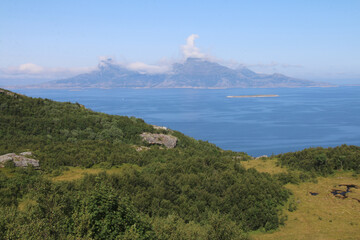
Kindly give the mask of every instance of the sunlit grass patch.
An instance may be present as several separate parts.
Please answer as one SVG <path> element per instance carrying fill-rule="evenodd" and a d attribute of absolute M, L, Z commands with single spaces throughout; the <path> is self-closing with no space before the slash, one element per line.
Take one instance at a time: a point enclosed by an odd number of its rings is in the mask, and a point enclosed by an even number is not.
<path fill-rule="evenodd" d="M 34 206 L 38 203 L 34 200 L 29 198 L 24 198 L 19 202 L 18 206 L 18 210 L 22 211 L 26 211 L 29 207 Z"/>
<path fill-rule="evenodd" d="M 277 163 L 277 159 L 273 158 L 257 158 L 259 159 L 254 159 L 246 161 L 241 161 L 241 163 L 246 169 L 253 168 L 254 168 L 260 172 L 266 172 L 272 174 L 287 172 L 287 169 L 279 166 L 277 166 L 276 161 Z"/>
<path fill-rule="evenodd" d="M 284 226 L 280 227 L 276 232 L 270 233 L 258 233 L 253 234 L 253 239 L 289 239 L 293 240 L 298 239 L 322 239 L 326 240 L 337 239 L 359 239 L 360 233 L 360 203 L 353 198 L 359 199 L 360 193 L 360 189 L 351 189 L 352 192 L 348 193 L 348 198 L 344 199 L 338 198 L 331 194 L 331 190 L 341 184 L 353 184 L 360 185 L 360 178 L 354 175 L 350 172 L 341 172 L 328 177 L 319 177 L 317 183 L 308 182 L 297 185 L 291 184 L 285 186 L 292 191 L 294 195 L 294 200 L 297 209 L 291 212 L 288 209 L 283 212 L 289 217 Z M 312 195 L 308 192 L 318 193 L 318 195 Z"/>
<path fill-rule="evenodd" d="M 104 168 L 100 168 L 99 166 L 96 166 L 92 168 L 70 167 L 67 167 L 67 170 L 62 171 L 59 176 L 50 176 L 50 179 L 55 182 L 58 181 L 72 181 L 81 179 L 86 174 L 98 174 L 102 172 L 105 172 L 109 174 L 121 174 L 125 172 L 130 168 L 136 169 L 138 171 L 142 170 L 140 166 L 129 164 L 121 164 L 123 165 L 113 167 L 108 169 Z"/>

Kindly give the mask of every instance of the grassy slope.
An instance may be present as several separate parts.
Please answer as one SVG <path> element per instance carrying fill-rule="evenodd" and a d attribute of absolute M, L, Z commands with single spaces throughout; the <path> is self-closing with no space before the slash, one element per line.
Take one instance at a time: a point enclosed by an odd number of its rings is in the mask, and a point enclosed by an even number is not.
<path fill-rule="evenodd" d="M 98 174 L 102 172 L 106 172 L 108 174 L 124 174 L 130 168 L 135 168 L 135 169 L 140 171 L 141 169 L 142 168 L 137 165 L 129 164 L 122 164 L 124 165 L 114 167 L 107 169 L 95 167 L 91 168 L 71 167 L 67 167 L 68 170 L 64 171 L 59 175 L 48 175 L 48 178 L 55 182 L 60 181 L 72 181 L 80 179 L 86 175 L 87 174 Z"/>
<path fill-rule="evenodd" d="M 360 233 L 360 205 L 356 200 L 350 199 L 352 197 L 360 199 L 360 189 L 353 189 L 348 199 L 342 199 L 334 197 L 330 192 L 332 188 L 342 189 L 335 186 L 339 184 L 353 184 L 360 185 L 360 176 L 354 176 L 352 172 L 339 172 L 329 177 L 319 177 L 317 183 L 309 182 L 302 183 L 298 185 L 292 184 L 288 184 L 285 186 L 293 192 L 293 200 L 296 204 L 297 210 L 292 212 L 285 210 L 288 219 L 282 227 L 278 230 L 270 233 L 266 233 L 258 231 L 252 233 L 252 238 L 256 240 L 267 239 L 289 239 L 293 240 L 300 239 L 330 239 L 359 239 Z M 76 167 L 69 167 L 69 171 L 64 171 L 60 176 L 48 176 L 54 181 L 70 181 L 82 178 L 86 174 L 96 174 L 104 171 L 110 174 L 122 174 L 126 168 L 136 167 L 130 164 L 121 167 L 108 169 L 98 168 L 94 167 L 89 169 Z M 276 160 L 262 160 L 259 159 L 241 162 L 245 168 L 254 168 L 261 172 L 267 172 L 271 174 L 286 172 L 287 168 L 282 168 L 275 165 Z M 310 196 L 309 191 L 319 193 L 319 196 Z"/>
<path fill-rule="evenodd" d="M 353 184 L 360 185 L 360 181 L 358 177 L 354 176 L 349 172 L 339 172 L 327 178 L 319 178 L 317 184 L 313 183 L 302 183 L 298 185 L 288 184 L 287 187 L 294 193 L 293 200 L 297 205 L 298 209 L 294 212 L 285 211 L 285 214 L 289 216 L 283 227 L 272 233 L 254 232 L 252 235 L 254 239 L 357 239 L 360 234 L 360 205 L 356 200 L 348 199 L 340 199 L 336 198 L 330 194 L 330 190 L 339 184 L 349 183 Z M 69 167 L 68 171 L 49 173 L 48 177 L 54 181 L 71 181 L 80 179 L 86 174 L 97 174 L 104 171 L 110 174 L 115 174 L 122 175 L 130 168 L 135 168 L 141 172 L 141 167 L 135 164 L 127 163 L 123 163 L 117 167 L 105 169 L 95 165 L 91 168 Z M 259 159 L 257 160 L 252 160 L 242 163 L 247 168 L 255 168 L 261 172 L 267 172 L 271 174 L 286 172 L 287 168 L 280 168 L 275 165 L 275 160 L 270 160 L 264 161 Z M 146 127 L 145 123 L 138 121 L 133 121 L 126 118 L 118 117 L 112 117 L 126 122 L 126 126 L 130 125 Z M 34 204 L 31 199 L 24 196 L 18 207 L 25 210 L 25 206 Z M 130 130 L 128 135 L 126 133 L 124 139 L 131 144 L 140 143 L 139 139 L 130 138 L 133 134 Z M 78 108 L 74 108 L 74 105 L 66 106 L 66 104 L 54 103 L 54 106 L 65 106 L 70 111 L 79 112 Z M 188 144 L 181 145 L 181 151 L 174 153 L 176 155 L 183 152 L 196 143 L 192 142 Z M 360 190 L 356 189 L 350 196 L 360 199 Z M 96 113 L 93 115 L 98 115 L 111 122 L 110 116 Z M 163 156 L 173 157 L 172 151 L 179 151 L 176 149 L 163 151 L 171 154 Z M 4 171 L 6 175 L 10 177 L 12 173 L 7 169 L 0 169 L 0 171 Z M 309 191 L 319 192 L 319 196 L 310 196 Z M 214 148 L 207 144 L 202 144 L 204 148 L 214 149 Z M 187 137 L 181 137 L 183 141 L 190 141 Z M 193 147 L 196 151 L 200 151 L 197 147 Z M 40 125 L 39 130 L 44 129 Z M 206 149 L 200 149 L 206 153 Z M 103 127 L 106 129 L 105 125 L 98 128 Z M 83 111 L 87 111 L 79 107 Z M 100 138 L 103 135 L 99 134 Z"/>
<path fill-rule="evenodd" d="M 69 194 L 69 201 L 64 204 L 71 211 L 81 205 L 72 198 L 71 192 L 84 192 L 89 187 L 95 195 L 96 179 L 93 175 L 105 172 L 114 176 L 102 176 L 102 181 L 106 182 L 116 194 L 124 198 L 129 198 L 133 207 L 141 214 L 146 214 L 154 219 L 160 219 L 159 225 L 163 225 L 172 214 L 179 215 L 184 224 L 184 230 L 168 230 L 173 234 L 185 235 L 188 231 L 188 223 L 195 222 L 200 229 L 210 236 L 215 235 L 239 235 L 240 228 L 245 230 L 262 228 L 273 229 L 278 226 L 278 210 L 288 197 L 288 193 L 276 180 L 265 174 L 260 174 L 256 171 L 247 171 L 240 166 L 240 159 L 250 158 L 247 154 L 221 150 L 213 144 L 193 139 L 175 131 L 170 132 L 179 139 L 175 149 L 167 149 L 156 146 L 150 146 L 142 141 L 139 135 L 143 132 L 159 133 L 164 131 L 155 129 L 140 119 L 97 113 L 85 108 L 81 104 L 62 103 L 44 99 L 31 98 L 0 89 L 0 123 L 0 155 L 11 152 L 31 151 L 40 162 L 41 170 L 37 180 L 42 184 L 50 186 L 45 196 L 58 197 L 56 187 L 64 187 L 64 193 Z M 12 234 L 17 226 L 9 223 L 23 224 L 21 215 L 14 220 L 10 216 L 22 211 L 27 214 L 29 208 L 47 213 L 55 214 L 59 224 L 65 229 L 54 230 L 54 234 L 74 235 L 78 229 L 70 229 L 73 215 L 60 211 L 54 213 L 55 204 L 48 204 L 40 199 L 44 194 L 31 185 L 11 191 L 10 187 L 17 187 L 22 182 L 21 173 L 7 169 L 0 169 L 0 173 L 4 172 L 6 177 L 0 179 L 8 185 L 0 186 L 8 195 L 1 196 L 6 203 L 17 208 L 14 214 L 1 207 L 0 210 L 10 213 L 1 217 L 7 221 L 0 221 L 0 227 L 6 228 L 6 234 Z M 54 226 L 42 217 L 38 219 L 31 217 L 31 221 L 27 221 L 30 230 L 41 221 L 49 227 L 40 234 L 49 234 L 44 231 Z M 83 178 L 90 173 L 90 183 L 74 182 Z M 50 178 L 54 183 L 48 183 L 44 177 Z M 215 230 L 219 227 L 225 226 L 225 230 Z M 24 236 L 28 235 L 29 230 L 24 230 Z M 64 222 L 60 219 L 70 219 Z M 49 215 L 52 220 L 56 218 Z"/>
<path fill-rule="evenodd" d="M 336 185 L 341 184 L 353 184 L 360 185 L 360 175 L 354 176 L 352 172 L 338 172 L 330 177 L 319 177 L 317 183 L 307 182 L 298 185 L 292 184 L 287 184 L 286 187 L 294 193 L 293 200 L 296 204 L 298 210 L 291 212 L 286 209 L 285 213 L 289 218 L 281 228 L 273 233 L 255 232 L 251 235 L 255 240 L 259 239 L 287 239 L 291 240 L 302 239 L 322 239 L 326 240 L 337 239 L 359 239 L 360 233 L 360 202 L 349 198 L 354 197 L 360 200 L 360 189 L 353 189 L 348 199 L 342 199 L 334 197 L 330 192 L 332 188 L 341 189 Z M 243 165 L 247 168 L 255 168 L 259 171 L 266 172 L 272 174 L 286 171 L 286 169 L 275 166 L 276 160 L 262 160 L 258 159 L 244 162 Z M 309 194 L 310 191 L 320 193 L 316 197 Z"/>

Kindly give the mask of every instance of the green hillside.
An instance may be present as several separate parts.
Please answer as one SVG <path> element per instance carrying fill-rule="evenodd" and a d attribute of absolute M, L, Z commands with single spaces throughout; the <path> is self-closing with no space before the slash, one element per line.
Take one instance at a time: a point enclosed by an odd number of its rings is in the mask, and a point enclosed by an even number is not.
<path fill-rule="evenodd" d="M 0 89 L 0 167 L 0 204 L 0 239 L 200 239 L 293 239 L 301 229 L 304 236 L 319 236 L 334 240 L 341 234 L 352 236 L 351 231 L 358 226 L 358 218 L 354 218 L 349 209 L 358 209 L 356 191 L 352 190 L 348 199 L 349 214 L 344 216 L 339 212 L 337 218 L 327 217 L 327 209 L 339 206 L 331 199 L 342 200 L 328 193 L 335 184 L 343 184 L 333 172 L 351 174 L 350 183 L 358 185 L 357 175 L 360 169 L 360 147 L 343 145 L 335 148 L 312 148 L 292 153 L 281 154 L 270 159 L 254 159 L 246 154 L 223 150 L 210 143 L 193 139 L 173 130 L 157 128 L 146 123 L 141 119 L 97 113 L 79 104 L 56 102 L 48 99 L 32 98 Z M 168 136 L 177 138 L 176 147 L 169 148 L 161 144 L 151 144 L 140 137 L 143 132 L 160 135 L 162 139 Z M 39 166 L 16 167 L 15 160 L 4 162 L 9 153 L 22 159 L 32 158 L 38 160 Z M 320 229 L 337 229 L 329 225 L 333 222 L 344 222 L 342 231 L 327 231 L 331 236 Z M 322 197 L 314 198 L 308 192 L 317 188 Z M 329 218 L 327 223 L 314 221 L 322 218 Z M 309 211 L 316 211 L 318 218 L 314 219 Z M 328 203 L 313 201 L 324 197 Z M 352 219 L 350 223 L 345 219 Z"/>
<path fill-rule="evenodd" d="M 0 90 L 0 155 L 29 151 L 33 153 L 32 158 L 39 160 L 40 168 L 36 169 L 32 167 L 20 168 L 7 164 L 0 171 L 0 239 L 246 239 L 246 232 L 258 229 L 275 230 L 281 222 L 280 213 L 290 194 L 277 179 L 253 169 L 246 170 L 239 161 L 250 158 L 247 154 L 224 151 L 212 144 L 190 138 L 176 131 L 159 129 L 147 124 L 141 119 L 110 115 L 94 112 L 79 104 L 55 102 L 47 99 L 31 98 L 4 90 Z M 142 132 L 159 133 L 175 136 L 178 140 L 175 149 L 143 142 L 140 136 Z M 65 176 L 60 180 L 56 179 Z"/>
<path fill-rule="evenodd" d="M 321 240 L 326 240 L 351 239 L 355 240 L 359 239 L 360 233 L 360 188 L 352 188 L 347 192 L 345 196 L 332 194 L 334 188 L 344 191 L 348 191 L 344 184 L 352 184 L 360 187 L 360 176 L 353 171 L 348 171 L 339 169 L 332 174 L 325 176 L 318 176 L 312 181 L 308 181 L 302 182 L 298 181 L 294 181 L 299 174 L 299 170 L 290 169 L 287 167 L 280 167 L 278 156 L 273 158 L 253 159 L 243 162 L 243 166 L 247 168 L 254 168 L 262 172 L 268 172 L 274 175 L 281 173 L 287 173 L 293 177 L 291 182 L 284 186 L 293 193 L 290 198 L 283 212 L 286 219 L 285 224 L 274 230 L 266 232 L 262 231 L 253 231 L 250 235 L 253 240 L 306 240 L 310 239 Z M 328 154 L 340 150 L 346 154 L 345 150 L 350 148 L 355 149 L 354 147 L 344 146 L 326 149 L 308 149 L 297 153 L 302 154 L 310 151 L 323 152 Z M 310 194 L 310 192 L 317 193 L 317 195 Z"/>

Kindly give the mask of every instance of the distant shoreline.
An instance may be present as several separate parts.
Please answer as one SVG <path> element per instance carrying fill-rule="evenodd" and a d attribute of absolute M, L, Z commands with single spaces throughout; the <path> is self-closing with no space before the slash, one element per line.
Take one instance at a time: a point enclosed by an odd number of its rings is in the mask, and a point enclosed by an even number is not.
<path fill-rule="evenodd" d="M 227 96 L 227 98 L 248 98 L 263 97 L 279 97 L 279 95 L 241 95 L 239 96 Z"/>

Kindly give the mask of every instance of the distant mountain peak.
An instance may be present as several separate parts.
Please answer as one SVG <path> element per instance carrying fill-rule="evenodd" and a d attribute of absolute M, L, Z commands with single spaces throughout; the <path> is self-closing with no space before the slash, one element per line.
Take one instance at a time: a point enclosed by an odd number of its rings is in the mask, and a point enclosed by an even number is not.
<path fill-rule="evenodd" d="M 110 65 L 113 65 L 114 64 L 114 60 L 111 58 L 103 58 L 105 59 L 101 59 L 98 65 L 99 68 L 106 67 Z"/>
<path fill-rule="evenodd" d="M 94 88 L 98 87 L 113 88 L 125 88 L 129 87 L 144 88 L 244 88 L 301 87 L 328 86 L 326 83 L 320 83 L 292 78 L 281 74 L 259 74 L 252 71 L 243 65 L 237 69 L 232 69 L 215 62 L 200 58 L 189 57 L 182 63 L 177 63 L 173 64 L 171 72 L 153 75 L 155 74 L 140 73 L 118 64 L 111 58 L 105 58 L 100 61 L 98 65 L 98 70 L 66 79 L 54 81 L 31 87 L 46 88 Z"/>
<path fill-rule="evenodd" d="M 127 69 L 127 68 L 116 63 L 113 59 L 109 58 L 107 59 L 101 60 L 98 65 L 98 70 L 94 71 L 97 72 L 100 74 L 110 75 L 123 74 L 133 74 L 134 72 L 130 70 Z"/>
<path fill-rule="evenodd" d="M 188 63 L 193 62 L 203 62 L 208 61 L 202 58 L 188 57 L 185 62 L 190 62 Z"/>

